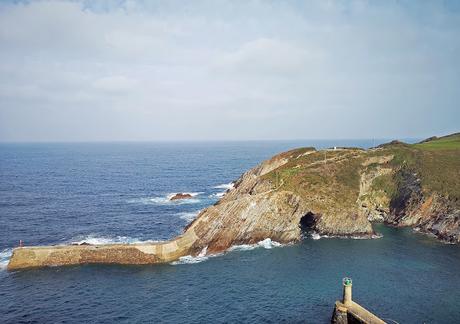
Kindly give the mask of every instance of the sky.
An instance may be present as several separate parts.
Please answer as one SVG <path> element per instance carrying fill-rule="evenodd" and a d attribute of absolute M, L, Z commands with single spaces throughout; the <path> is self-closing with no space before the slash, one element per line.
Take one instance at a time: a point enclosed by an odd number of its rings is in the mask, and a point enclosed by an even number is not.
<path fill-rule="evenodd" d="M 0 141 L 112 141 L 326 139 L 393 138 L 420 138 L 460 131 L 460 1 L 272 1 L 268 0 L 140 1 L 4 1 L 0 3 Z"/>

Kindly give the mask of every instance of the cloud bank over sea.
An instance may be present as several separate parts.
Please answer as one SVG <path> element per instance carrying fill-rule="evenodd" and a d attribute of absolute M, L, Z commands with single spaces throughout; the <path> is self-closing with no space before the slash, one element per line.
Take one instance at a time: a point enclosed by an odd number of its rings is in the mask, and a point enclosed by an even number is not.
<path fill-rule="evenodd" d="M 385 2 L 359 1 L 204 1 L 45 1 L 1 1 L 0 9 L 0 141 L 184 140 L 223 139 L 364 138 L 424 137 L 456 131 L 459 118 L 460 84 L 460 7 L 456 1 L 389 1 Z"/>

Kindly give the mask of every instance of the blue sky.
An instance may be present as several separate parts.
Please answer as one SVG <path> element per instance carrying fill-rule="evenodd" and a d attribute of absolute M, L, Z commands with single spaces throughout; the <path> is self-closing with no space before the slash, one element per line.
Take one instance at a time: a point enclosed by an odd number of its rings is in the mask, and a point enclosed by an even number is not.
<path fill-rule="evenodd" d="M 234 1 L 226 0 L 186 1 L 0 1 L 0 141 L 209 140 L 299 139 L 304 138 L 392 138 L 424 137 L 460 131 L 460 1 Z"/>

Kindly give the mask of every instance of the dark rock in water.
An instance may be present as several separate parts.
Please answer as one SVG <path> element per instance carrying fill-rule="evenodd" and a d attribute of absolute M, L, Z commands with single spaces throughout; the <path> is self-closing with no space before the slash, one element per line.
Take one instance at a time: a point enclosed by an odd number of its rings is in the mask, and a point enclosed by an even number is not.
<path fill-rule="evenodd" d="M 78 245 L 90 245 L 92 244 L 85 242 L 83 242 Z"/>
<path fill-rule="evenodd" d="M 170 198 L 171 201 L 176 200 L 184 199 L 188 199 L 192 198 L 192 195 L 187 193 L 178 193 L 174 195 Z"/>

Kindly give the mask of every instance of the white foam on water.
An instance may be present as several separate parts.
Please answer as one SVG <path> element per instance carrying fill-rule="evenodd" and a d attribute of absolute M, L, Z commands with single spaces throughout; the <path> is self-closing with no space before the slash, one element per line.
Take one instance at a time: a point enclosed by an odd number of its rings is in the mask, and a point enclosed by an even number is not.
<path fill-rule="evenodd" d="M 363 240 L 371 238 L 375 238 L 373 236 L 369 237 L 359 236 L 350 236 L 352 237 L 348 237 L 355 240 Z"/>
<path fill-rule="evenodd" d="M 151 240 L 141 240 L 137 238 L 133 238 L 125 236 L 113 236 L 115 237 L 107 236 L 100 236 L 96 234 L 90 234 L 85 236 L 79 236 L 69 241 L 70 244 L 77 244 L 77 245 L 85 243 L 93 245 L 117 244 L 124 244 L 147 243 L 155 243 L 159 241 Z"/>
<path fill-rule="evenodd" d="M 279 247 L 283 245 L 279 242 L 273 241 L 269 238 L 267 238 L 263 240 L 256 244 L 266 249 L 270 249 L 274 247 Z"/>
<path fill-rule="evenodd" d="M 311 238 L 314 240 L 318 240 L 322 238 L 330 238 L 349 239 L 361 240 L 372 239 L 376 239 L 381 238 L 384 236 L 383 235 L 379 233 L 371 235 L 372 236 L 358 236 L 360 235 L 353 236 L 355 235 L 347 236 L 325 235 L 321 235 L 315 232 L 314 232 L 312 233 L 311 234 Z"/>
<path fill-rule="evenodd" d="M 314 232 L 311 234 L 311 238 L 314 240 L 319 240 L 321 237 L 321 235 L 317 234 L 319 233 Z"/>
<path fill-rule="evenodd" d="M 280 242 L 273 241 L 269 238 L 267 238 L 255 244 L 251 244 L 235 245 L 229 248 L 226 252 L 237 251 L 246 251 L 251 250 L 262 247 L 262 248 L 269 249 L 282 246 Z M 207 260 L 211 257 L 221 256 L 225 253 L 220 253 L 216 254 L 206 255 L 207 251 L 207 246 L 200 252 L 200 254 L 196 256 L 187 255 L 179 258 L 179 260 L 171 262 L 172 265 L 189 264 L 193 264 L 202 262 Z"/>
<path fill-rule="evenodd" d="M 174 196 L 179 193 L 170 193 L 165 196 L 155 197 L 146 197 L 130 199 L 126 202 L 131 203 L 149 205 L 166 205 L 195 204 L 200 202 L 200 199 L 196 198 L 191 198 L 172 200 L 170 199 Z M 193 197 L 197 197 L 205 192 L 184 192 L 181 194 L 188 194 Z"/>
<path fill-rule="evenodd" d="M 232 181 L 231 183 L 221 184 L 213 187 L 213 188 L 218 189 L 225 189 L 225 191 L 211 194 L 211 195 L 208 196 L 211 198 L 217 198 L 219 199 L 225 196 L 226 193 L 234 188 L 234 184 Z"/>
<path fill-rule="evenodd" d="M 212 188 L 219 189 L 223 189 L 230 190 L 234 188 L 234 184 L 233 182 L 229 182 L 231 183 L 222 184 L 215 186 Z"/>
<path fill-rule="evenodd" d="M 247 251 L 255 249 L 257 247 L 259 247 L 255 244 L 251 244 L 253 245 L 248 244 L 245 244 L 241 245 L 235 245 L 230 247 L 227 251 Z"/>
<path fill-rule="evenodd" d="M 189 222 L 190 222 L 196 218 L 197 216 L 201 211 L 202 210 L 197 210 L 199 211 L 185 212 L 181 212 L 176 214 L 180 217 L 178 218 L 180 218 Z"/>
<path fill-rule="evenodd" d="M 279 242 L 273 241 L 269 238 L 267 238 L 255 244 L 251 244 L 235 245 L 229 248 L 227 251 L 247 251 L 252 250 L 256 248 L 262 247 L 266 249 L 271 249 L 275 247 L 279 247 L 283 245 Z"/>
<path fill-rule="evenodd" d="M 203 192 L 174 192 L 176 193 L 171 193 L 167 195 L 167 197 L 169 200 L 173 197 L 178 194 L 191 195 L 189 196 L 195 197 L 199 195 L 205 193 Z"/>
<path fill-rule="evenodd" d="M 7 266 L 12 255 L 12 250 L 14 249 L 5 249 L 0 252 L 0 271 L 5 270 L 6 270 Z"/>
<path fill-rule="evenodd" d="M 220 192 L 209 195 L 210 198 L 219 198 L 219 199 L 223 197 L 226 193 L 226 191 L 224 192 Z"/>
<path fill-rule="evenodd" d="M 196 256 L 187 255 L 187 256 L 180 257 L 178 261 L 171 262 L 172 265 L 189 264 L 194 264 L 202 262 L 208 260 L 210 256 L 206 256 L 207 250 L 207 245 L 206 247 L 202 249 L 202 251 Z M 216 255 L 211 255 L 214 256 L 218 256 Z"/>

